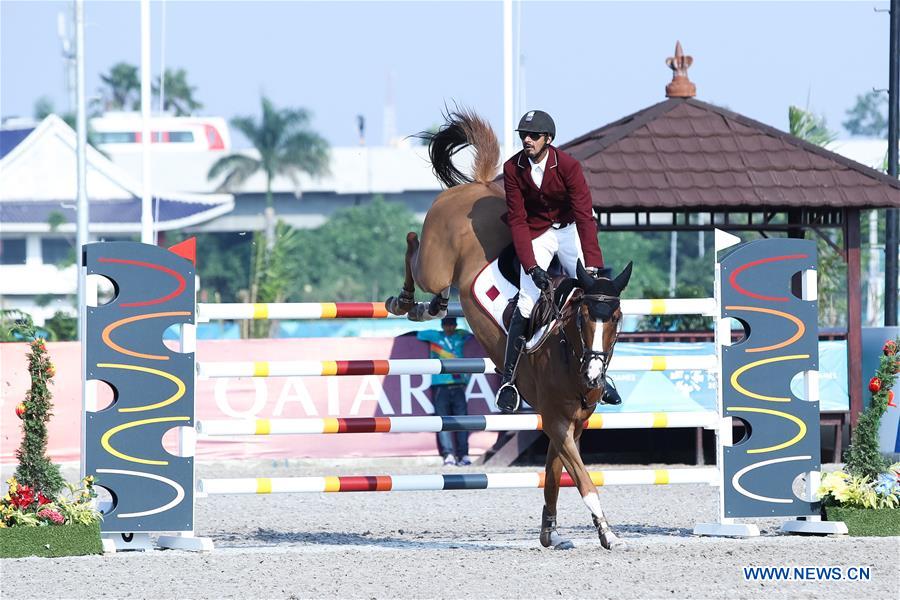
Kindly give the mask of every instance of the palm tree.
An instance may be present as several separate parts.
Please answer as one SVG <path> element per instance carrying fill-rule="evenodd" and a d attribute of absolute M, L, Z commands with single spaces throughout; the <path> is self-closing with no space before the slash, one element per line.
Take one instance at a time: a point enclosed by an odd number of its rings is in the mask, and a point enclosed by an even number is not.
<path fill-rule="evenodd" d="M 105 109 L 122 110 L 127 109 L 127 104 L 131 101 L 131 109 L 136 109 L 139 105 L 139 99 L 140 81 L 138 75 L 138 67 L 124 62 L 120 62 L 112 66 L 109 73 L 101 76 L 101 80 L 107 88 L 101 90 L 101 94 L 105 100 Z"/>
<path fill-rule="evenodd" d="M 789 130 L 792 135 L 813 144 L 824 147 L 836 139 L 836 135 L 827 128 L 827 125 L 824 117 L 818 116 L 807 110 L 791 105 L 789 108 Z"/>
<path fill-rule="evenodd" d="M 186 73 L 184 69 L 173 70 L 165 69 L 164 89 L 160 90 L 160 76 L 153 85 L 153 94 L 158 98 L 161 91 L 165 94 L 164 103 L 162 108 L 163 112 L 173 109 L 176 116 L 186 116 L 203 107 L 202 103 L 198 102 L 194 97 L 195 86 L 189 85 L 186 78 Z"/>
<path fill-rule="evenodd" d="M 216 161 L 209 170 L 208 178 L 212 180 L 224 174 L 224 180 L 219 187 L 219 191 L 229 191 L 238 186 L 258 171 L 264 171 L 266 178 L 266 192 L 265 229 L 267 250 L 271 252 L 275 241 L 275 214 L 271 186 L 276 175 L 289 176 L 299 190 L 299 174 L 304 173 L 311 175 L 322 175 L 328 172 L 328 144 L 323 138 L 309 128 L 310 113 L 304 109 L 277 109 L 269 99 L 263 96 L 261 100 L 263 114 L 258 122 L 253 116 L 234 117 L 230 124 L 246 136 L 259 153 L 259 158 L 241 154 L 231 154 Z"/>

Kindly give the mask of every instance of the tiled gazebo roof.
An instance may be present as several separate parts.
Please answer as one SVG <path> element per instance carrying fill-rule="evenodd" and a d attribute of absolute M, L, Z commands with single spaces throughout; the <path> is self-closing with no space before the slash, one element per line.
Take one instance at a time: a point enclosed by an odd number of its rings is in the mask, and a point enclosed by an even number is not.
<path fill-rule="evenodd" d="M 803 207 L 868 208 L 900 207 L 900 181 L 772 127 L 728 110 L 691 98 L 678 97 L 669 99 L 581 136 L 561 147 L 582 162 L 595 207 L 602 211 L 621 210 L 722 209 L 728 207 L 750 209 Z"/>

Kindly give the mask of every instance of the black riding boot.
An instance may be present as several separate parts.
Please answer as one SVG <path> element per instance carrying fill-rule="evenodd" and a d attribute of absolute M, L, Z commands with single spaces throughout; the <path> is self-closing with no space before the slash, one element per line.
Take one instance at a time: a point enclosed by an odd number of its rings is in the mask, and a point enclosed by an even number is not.
<path fill-rule="evenodd" d="M 510 414 L 518 411 L 521 406 L 521 398 L 513 382 L 513 378 L 517 362 L 526 342 L 524 338 L 528 320 L 521 313 L 517 307 L 513 312 L 509 328 L 501 386 L 497 395 L 496 402 L 499 409 L 504 413 Z"/>

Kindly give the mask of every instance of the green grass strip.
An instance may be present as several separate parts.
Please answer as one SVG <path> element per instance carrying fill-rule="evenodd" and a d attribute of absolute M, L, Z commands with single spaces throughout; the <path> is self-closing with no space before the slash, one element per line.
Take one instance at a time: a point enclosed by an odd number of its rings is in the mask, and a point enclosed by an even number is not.
<path fill-rule="evenodd" d="M 826 508 L 827 517 L 829 521 L 842 521 L 847 525 L 849 535 L 869 537 L 876 536 L 900 536 L 900 508 L 894 509 L 887 508 L 871 509 L 845 508 L 830 506 Z"/>
<path fill-rule="evenodd" d="M 0 528 L 0 558 L 17 558 L 30 556 L 49 557 L 77 556 L 93 554 L 102 554 L 102 548 L 99 523 L 92 525 L 57 525 L 34 527 L 23 526 L 4 528 Z"/>

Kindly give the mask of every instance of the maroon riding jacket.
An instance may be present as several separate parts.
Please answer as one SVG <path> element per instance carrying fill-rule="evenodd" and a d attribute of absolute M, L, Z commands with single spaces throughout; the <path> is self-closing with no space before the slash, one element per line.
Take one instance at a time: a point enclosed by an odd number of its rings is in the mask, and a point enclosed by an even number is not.
<path fill-rule="evenodd" d="M 574 157 L 550 145 L 541 187 L 537 187 L 531 177 L 531 163 L 522 150 L 504 163 L 504 181 L 507 210 L 507 221 L 511 230 L 516 253 L 526 271 L 537 265 L 531 241 L 539 236 L 555 224 L 566 224 L 575 223 L 587 267 L 603 267 L 603 259 L 597 237 L 597 229 L 592 213 L 591 197 L 580 164 Z"/>

